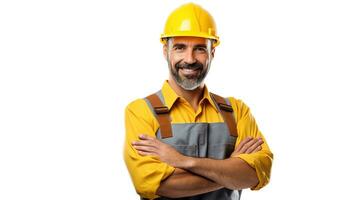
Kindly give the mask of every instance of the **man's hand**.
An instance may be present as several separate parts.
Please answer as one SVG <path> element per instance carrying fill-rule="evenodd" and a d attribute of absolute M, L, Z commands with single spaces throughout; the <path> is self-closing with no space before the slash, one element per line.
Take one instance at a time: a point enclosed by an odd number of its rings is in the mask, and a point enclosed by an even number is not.
<path fill-rule="evenodd" d="M 231 157 L 234 157 L 239 155 L 240 154 L 247 154 L 254 153 L 261 150 L 262 147 L 260 146 L 265 142 L 261 139 L 263 138 L 259 138 L 255 139 L 251 137 L 247 137 L 240 143 L 231 155 Z"/>
<path fill-rule="evenodd" d="M 145 156 L 152 156 L 156 157 L 161 161 L 166 163 L 174 167 L 181 167 L 183 163 L 187 161 L 185 156 L 181 154 L 175 149 L 171 146 L 160 141 L 154 137 L 152 137 L 143 134 L 139 136 L 139 139 L 141 140 L 132 142 L 132 146 L 137 150 L 140 155 Z"/>

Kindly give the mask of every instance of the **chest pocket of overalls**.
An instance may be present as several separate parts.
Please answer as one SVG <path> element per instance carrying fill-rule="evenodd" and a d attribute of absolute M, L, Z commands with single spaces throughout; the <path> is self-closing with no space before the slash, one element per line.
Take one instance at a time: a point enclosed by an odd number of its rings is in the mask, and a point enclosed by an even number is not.
<path fill-rule="evenodd" d="M 157 133 L 157 138 L 163 142 L 175 148 L 179 152 L 184 155 L 192 157 L 202 157 L 203 150 L 202 145 L 205 145 L 206 141 L 206 137 L 208 129 L 208 123 L 176 123 L 171 124 L 173 135 L 173 137 L 162 139 L 160 131 L 159 129 Z"/>

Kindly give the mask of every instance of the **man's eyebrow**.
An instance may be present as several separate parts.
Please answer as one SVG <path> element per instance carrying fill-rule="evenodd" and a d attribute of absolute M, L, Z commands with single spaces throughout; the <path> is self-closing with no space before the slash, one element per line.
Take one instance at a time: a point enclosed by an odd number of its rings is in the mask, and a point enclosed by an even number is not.
<path fill-rule="evenodd" d="M 205 44 L 198 44 L 194 46 L 196 48 L 200 47 L 207 48 L 207 45 Z"/>
<path fill-rule="evenodd" d="M 177 43 L 172 46 L 174 47 L 183 47 L 188 46 L 182 43 Z"/>

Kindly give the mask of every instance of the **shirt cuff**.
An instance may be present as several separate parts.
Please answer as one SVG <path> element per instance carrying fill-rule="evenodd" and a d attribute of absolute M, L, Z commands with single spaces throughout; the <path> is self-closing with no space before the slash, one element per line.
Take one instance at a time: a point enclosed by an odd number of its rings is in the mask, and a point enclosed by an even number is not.
<path fill-rule="evenodd" d="M 270 177 L 270 172 L 272 161 L 272 154 L 271 156 L 267 155 L 257 152 L 258 153 L 248 154 L 241 154 L 237 156 L 243 160 L 247 163 L 254 169 L 255 169 L 259 183 L 255 186 L 250 189 L 253 190 L 258 190 L 268 184 Z"/>

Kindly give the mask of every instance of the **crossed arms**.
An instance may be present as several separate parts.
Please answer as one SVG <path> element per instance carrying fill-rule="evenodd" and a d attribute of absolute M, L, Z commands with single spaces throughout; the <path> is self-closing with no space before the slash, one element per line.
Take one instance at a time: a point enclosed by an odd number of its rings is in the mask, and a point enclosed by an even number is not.
<path fill-rule="evenodd" d="M 169 177 L 162 181 L 157 191 L 157 195 L 173 198 L 192 196 L 217 190 L 222 188 L 237 189 L 251 188 L 257 185 L 259 180 L 254 169 L 243 160 L 235 156 L 242 154 L 249 154 L 257 152 L 261 150 L 263 141 L 260 137 L 256 139 L 249 137 L 243 140 L 238 146 L 232 154 L 231 157 L 223 160 L 218 160 L 206 158 L 197 158 L 185 156 L 176 151 L 173 147 L 162 142 L 153 137 L 145 135 L 139 135 L 140 140 L 132 142 L 132 146 L 136 149 L 141 156 L 152 156 L 156 157 L 162 162 L 164 162 L 171 166 L 175 167 L 175 170 Z"/>

